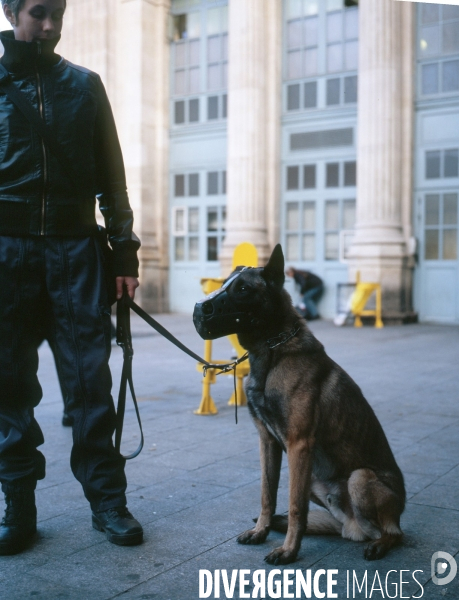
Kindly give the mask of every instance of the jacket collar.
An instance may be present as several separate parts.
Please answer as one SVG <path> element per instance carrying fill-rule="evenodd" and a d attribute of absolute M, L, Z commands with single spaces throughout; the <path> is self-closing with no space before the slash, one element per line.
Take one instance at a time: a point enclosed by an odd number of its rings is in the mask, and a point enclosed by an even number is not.
<path fill-rule="evenodd" d="M 53 51 L 60 39 L 60 36 L 52 39 L 48 39 L 36 42 L 29 42 L 19 41 L 14 38 L 14 32 L 10 30 L 0 32 L 0 39 L 5 51 L 1 61 L 5 68 L 11 72 L 26 71 L 30 71 L 34 70 L 38 67 L 49 67 L 58 63 L 61 57 Z"/>

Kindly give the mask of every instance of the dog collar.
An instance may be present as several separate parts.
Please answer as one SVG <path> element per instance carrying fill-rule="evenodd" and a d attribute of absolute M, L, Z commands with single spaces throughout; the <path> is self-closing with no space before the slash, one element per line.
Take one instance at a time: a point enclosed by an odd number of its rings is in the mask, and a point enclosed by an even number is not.
<path fill-rule="evenodd" d="M 285 343 L 294 337 L 300 330 L 300 326 L 291 329 L 289 332 L 284 332 L 267 340 L 267 342 L 269 349 L 273 349 Z"/>

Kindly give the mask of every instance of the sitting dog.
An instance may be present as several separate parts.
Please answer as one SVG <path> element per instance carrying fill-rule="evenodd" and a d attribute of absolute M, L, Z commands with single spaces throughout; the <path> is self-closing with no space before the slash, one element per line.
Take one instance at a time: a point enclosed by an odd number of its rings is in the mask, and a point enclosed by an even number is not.
<path fill-rule="evenodd" d="M 370 540 L 363 554 L 369 560 L 383 557 L 389 549 L 401 542 L 400 516 L 404 509 L 405 499 L 404 480 L 379 421 L 357 385 L 346 372 L 327 356 L 324 349 L 292 306 L 291 298 L 284 289 L 284 259 L 281 246 L 277 244 L 265 268 L 244 268 L 236 270 L 221 288 L 196 305 L 193 318 L 198 333 L 205 339 L 212 339 L 236 333 L 242 346 L 248 350 L 251 368 L 246 387 L 249 410 L 260 435 L 261 469 L 261 511 L 254 527 L 237 537 L 240 544 L 259 544 L 265 541 L 270 529 L 286 532 L 284 544 L 267 555 L 265 559 L 269 564 L 286 564 L 295 561 L 304 534 L 340 534 L 344 538 L 356 541 Z M 288 516 L 275 515 L 277 494 L 283 450 L 287 453 L 290 475 Z M 309 499 L 325 509 L 308 512 Z"/>

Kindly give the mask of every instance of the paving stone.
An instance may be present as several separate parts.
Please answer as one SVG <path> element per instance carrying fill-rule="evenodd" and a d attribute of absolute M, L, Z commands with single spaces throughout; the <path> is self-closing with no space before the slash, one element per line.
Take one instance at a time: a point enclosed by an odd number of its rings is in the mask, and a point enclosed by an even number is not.
<path fill-rule="evenodd" d="M 227 404 L 233 388 L 232 378 L 221 377 L 211 391 L 219 412 L 214 416 L 196 416 L 194 412 L 200 404 L 202 377 L 191 360 L 133 316 L 134 348 L 134 377 L 146 440 L 142 455 L 126 465 L 129 507 L 144 525 L 145 543 L 135 548 L 121 548 L 107 542 L 104 535 L 92 529 L 89 507 L 69 468 L 72 430 L 61 427 L 62 403 L 51 352 L 45 343 L 40 350 L 40 380 L 43 386 L 43 399 L 36 412 L 46 440 L 42 447 L 47 459 L 47 477 L 37 485 L 39 532 L 35 545 L 18 556 L 0 557 L 0 599 L 19 600 L 30 597 L 77 600 L 108 600 L 112 598 L 174 600 L 198 599 L 199 569 L 266 569 L 267 574 L 271 569 L 263 560 L 270 551 L 283 543 L 285 535 L 271 531 L 266 543 L 259 546 L 237 545 L 236 536 L 251 526 L 260 509 L 260 473 L 258 435 L 246 407 L 239 407 L 236 426 L 234 408 Z M 433 552 L 442 550 L 457 556 L 459 545 L 459 369 L 459 327 L 432 325 L 357 329 L 350 327 L 337 328 L 323 320 L 311 324 L 311 329 L 325 345 L 330 356 L 351 374 L 366 396 L 381 421 L 405 477 L 408 501 L 401 522 L 405 535 L 403 545 L 375 564 L 363 560 L 363 546 L 334 536 L 311 536 L 304 539 L 297 562 L 284 569 L 339 569 L 337 592 L 346 598 L 346 572 L 355 570 L 360 579 L 366 569 L 371 580 L 376 570 L 385 576 L 390 569 L 422 570 L 420 578 L 427 600 L 459 598 L 459 577 L 449 586 L 434 586 L 430 580 L 430 562 Z M 204 344 L 195 331 L 189 315 L 160 315 L 157 319 L 200 355 Z M 139 435 L 134 411 L 128 400 L 123 440 L 125 452 L 137 446 Z M 288 511 L 288 465 L 284 456 L 278 499 L 278 513 Z M 122 359 L 120 348 L 113 346 L 111 362 L 114 374 L 113 394 L 116 398 Z M 229 358 L 231 350 L 226 339 L 214 343 L 214 358 Z M 404 590 L 406 595 L 418 593 L 413 580 Z"/>

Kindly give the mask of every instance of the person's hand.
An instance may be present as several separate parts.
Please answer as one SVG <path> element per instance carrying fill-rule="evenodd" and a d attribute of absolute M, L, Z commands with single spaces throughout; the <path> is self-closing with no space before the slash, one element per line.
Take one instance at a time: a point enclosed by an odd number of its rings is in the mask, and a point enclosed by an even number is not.
<path fill-rule="evenodd" d="M 122 297 L 124 284 L 125 285 L 129 296 L 134 301 L 136 287 L 139 287 L 139 282 L 138 278 L 134 277 L 127 277 L 118 276 L 116 279 L 116 285 L 117 301 Z"/>

